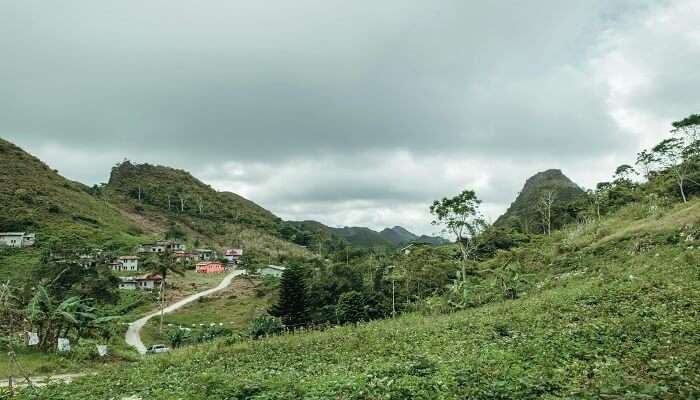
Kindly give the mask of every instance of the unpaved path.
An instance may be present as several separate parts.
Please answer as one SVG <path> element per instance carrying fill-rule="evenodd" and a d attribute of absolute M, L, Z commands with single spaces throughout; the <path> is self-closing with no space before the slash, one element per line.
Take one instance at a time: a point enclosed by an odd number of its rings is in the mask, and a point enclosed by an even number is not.
<path fill-rule="evenodd" d="M 244 270 L 234 270 L 234 271 L 225 276 L 217 286 L 189 296 L 174 303 L 168 306 L 164 309 L 164 313 L 170 313 L 177 310 L 186 305 L 198 299 L 209 295 L 224 289 L 229 286 L 233 278 L 244 273 Z M 140 333 L 145 324 L 152 318 L 160 315 L 160 310 L 151 314 L 145 316 L 135 321 L 130 324 L 125 337 L 126 343 L 136 348 L 137 351 L 141 354 L 146 354 L 146 346 L 141 342 Z"/>
<path fill-rule="evenodd" d="M 47 376 L 33 376 L 28 378 L 31 380 L 33 386 L 39 387 L 44 386 L 50 382 L 55 382 L 60 381 L 66 383 L 70 383 L 74 379 L 86 375 L 85 373 L 69 373 L 67 374 L 59 374 Z M 28 385 L 26 381 L 23 377 L 15 377 L 13 380 L 13 386 L 17 388 L 25 387 Z M 0 387 L 8 387 L 10 382 L 6 379 L 4 380 L 0 380 Z"/>

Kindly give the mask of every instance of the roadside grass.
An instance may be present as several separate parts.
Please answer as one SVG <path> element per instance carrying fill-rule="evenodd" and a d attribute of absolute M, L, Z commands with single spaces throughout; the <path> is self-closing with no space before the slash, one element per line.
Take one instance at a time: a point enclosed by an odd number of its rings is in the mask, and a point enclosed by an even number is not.
<path fill-rule="evenodd" d="M 173 313 L 166 314 L 164 318 L 164 331 L 162 335 L 158 335 L 159 318 L 155 317 L 146 324 L 141 333 L 142 340 L 146 346 L 162 343 L 168 343 L 165 333 L 169 327 L 181 326 L 191 328 L 223 323 L 225 327 L 235 330 L 244 329 L 251 320 L 258 316 L 263 315 L 275 300 L 275 293 L 264 287 L 261 281 L 256 280 L 252 281 L 243 277 L 235 277 L 230 287 L 212 295 L 192 303 Z"/>
<path fill-rule="evenodd" d="M 700 282 L 697 267 L 700 256 L 675 245 L 658 245 L 651 259 L 647 253 L 628 256 L 625 249 L 611 246 L 606 253 L 588 261 L 579 274 L 552 280 L 546 287 L 531 290 L 526 298 L 495 303 L 444 316 L 405 315 L 396 319 L 252 341 L 218 341 L 213 344 L 196 346 L 147 360 L 104 376 L 84 377 L 67 386 L 61 384 L 38 390 L 23 390 L 19 399 L 110 399 L 133 395 L 151 399 L 309 398 L 365 399 L 369 398 L 406 399 L 472 398 L 477 399 L 595 398 L 690 398 L 700 394 Z"/>
<path fill-rule="evenodd" d="M 83 373 L 92 372 L 96 368 L 116 364 L 123 364 L 134 361 L 138 358 L 123 341 L 115 337 L 108 345 L 109 354 L 103 358 L 98 357 L 92 340 L 77 352 L 63 354 L 54 352 L 47 352 L 25 347 L 17 349 L 16 358 L 23 371 L 30 376 L 55 375 L 65 373 Z M 12 373 L 17 378 L 20 374 L 16 367 L 11 364 L 8 354 L 3 351 L 0 355 L 0 380 L 5 379 Z M 73 347 L 77 346 L 73 342 Z"/>

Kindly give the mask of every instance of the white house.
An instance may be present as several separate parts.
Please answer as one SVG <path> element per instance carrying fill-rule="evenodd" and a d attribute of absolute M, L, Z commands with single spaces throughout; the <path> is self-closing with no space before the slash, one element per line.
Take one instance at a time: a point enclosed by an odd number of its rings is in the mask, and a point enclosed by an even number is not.
<path fill-rule="evenodd" d="M 15 232 L 0 232 L 0 245 L 19 248 L 21 247 L 25 247 L 34 245 L 35 241 L 35 233 Z"/>
<path fill-rule="evenodd" d="M 136 277 L 122 277 L 119 285 L 119 289 L 133 290 L 138 289 L 147 290 L 151 290 L 159 286 L 160 286 L 162 279 L 160 275 L 154 274 L 147 274 L 147 275 Z"/>
<path fill-rule="evenodd" d="M 157 244 L 163 244 L 167 250 L 172 251 L 185 251 L 186 249 L 186 245 L 177 241 L 171 240 L 172 241 L 160 242 Z"/>
<path fill-rule="evenodd" d="M 143 253 L 161 253 L 166 251 L 166 247 L 165 244 L 159 242 L 157 243 L 152 243 L 144 244 L 139 248 L 138 252 Z"/>
<path fill-rule="evenodd" d="M 232 264 L 236 264 L 242 256 L 243 254 L 243 250 L 241 249 L 227 249 L 226 251 L 225 249 L 224 257 L 227 261 L 227 263 Z"/>
<path fill-rule="evenodd" d="M 116 270 L 129 271 L 138 271 L 138 256 L 121 256 L 117 258 L 117 262 L 113 264 L 112 268 Z"/>
<path fill-rule="evenodd" d="M 285 271 L 285 267 L 272 265 L 267 265 L 259 270 L 259 273 L 263 276 L 270 276 L 281 277 L 284 271 Z"/>
<path fill-rule="evenodd" d="M 213 260 L 217 258 L 217 254 L 216 251 L 208 249 L 197 249 L 195 252 L 199 261 L 206 261 Z"/>

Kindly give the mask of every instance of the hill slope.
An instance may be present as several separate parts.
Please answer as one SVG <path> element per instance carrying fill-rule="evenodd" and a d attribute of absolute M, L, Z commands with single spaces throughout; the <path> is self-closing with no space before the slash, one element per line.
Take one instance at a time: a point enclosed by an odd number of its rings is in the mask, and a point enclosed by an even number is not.
<path fill-rule="evenodd" d="M 127 217 L 118 209 L 106 201 L 96 198 L 87 192 L 84 185 L 66 179 L 38 159 L 11 143 L 0 139 L 0 231 L 20 231 L 35 232 L 37 236 L 36 246 L 22 251 L 7 250 L 0 253 L 0 274 L 7 274 L 18 270 L 18 266 L 29 267 L 37 262 L 41 249 L 47 248 L 52 243 L 56 245 L 71 244 L 88 247 L 99 247 L 107 249 L 117 249 L 133 247 L 153 232 L 148 225 Z"/>
<path fill-rule="evenodd" d="M 517 300 L 494 299 L 490 304 L 443 316 L 407 315 L 396 319 L 256 341 L 224 342 L 188 349 L 100 375 L 82 378 L 70 385 L 23 391 L 19 399 L 104 399 L 140 396 L 151 399 L 250 398 L 436 399 L 441 398 L 500 399 L 567 398 L 694 398 L 700 396 L 700 281 L 698 277 L 700 204 L 699 200 L 650 216 L 644 203 L 630 206 L 602 222 L 568 228 L 501 255 L 520 266 L 524 288 Z M 495 268 L 504 260 L 500 257 L 484 267 L 484 284 L 498 287 L 499 273 Z"/>
<path fill-rule="evenodd" d="M 540 232 L 542 228 L 538 225 L 540 218 L 537 211 L 537 205 L 543 193 L 551 190 L 555 196 L 555 208 L 562 208 L 568 203 L 585 193 L 582 189 L 557 169 L 550 169 L 536 174 L 526 180 L 523 188 L 505 213 L 495 221 L 495 225 L 504 226 L 516 226 L 524 231 Z M 570 221 L 565 218 L 563 210 L 554 213 L 553 219 L 556 219 L 556 226 L 561 226 Z"/>
<path fill-rule="evenodd" d="M 256 252 L 269 254 L 273 252 L 279 256 L 306 256 L 306 250 L 283 239 L 279 232 L 282 221 L 269 211 L 238 195 L 230 192 L 219 192 L 195 178 L 188 172 L 163 166 L 144 164 L 136 164 L 126 161 L 112 168 L 109 182 L 103 189 L 104 196 L 113 204 L 126 212 L 139 215 L 148 220 L 167 227 L 167 234 L 176 236 L 185 234 L 206 245 L 217 247 L 240 246 Z"/>

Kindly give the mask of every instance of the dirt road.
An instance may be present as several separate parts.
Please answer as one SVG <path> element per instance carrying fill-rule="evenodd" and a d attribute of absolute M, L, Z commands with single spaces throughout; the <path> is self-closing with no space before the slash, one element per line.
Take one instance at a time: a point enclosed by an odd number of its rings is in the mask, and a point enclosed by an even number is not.
<path fill-rule="evenodd" d="M 174 303 L 168 306 L 164 310 L 165 313 L 170 313 L 177 310 L 186 305 L 200 298 L 205 297 L 216 292 L 224 289 L 230 285 L 233 278 L 244 273 L 244 270 L 234 270 L 234 271 L 225 276 L 217 286 L 189 296 Z M 146 354 L 146 346 L 141 342 L 140 333 L 144 325 L 152 318 L 160 315 L 160 311 L 158 311 L 143 317 L 131 323 L 126 333 L 125 339 L 126 343 L 136 348 L 137 351 L 141 354 Z"/>

